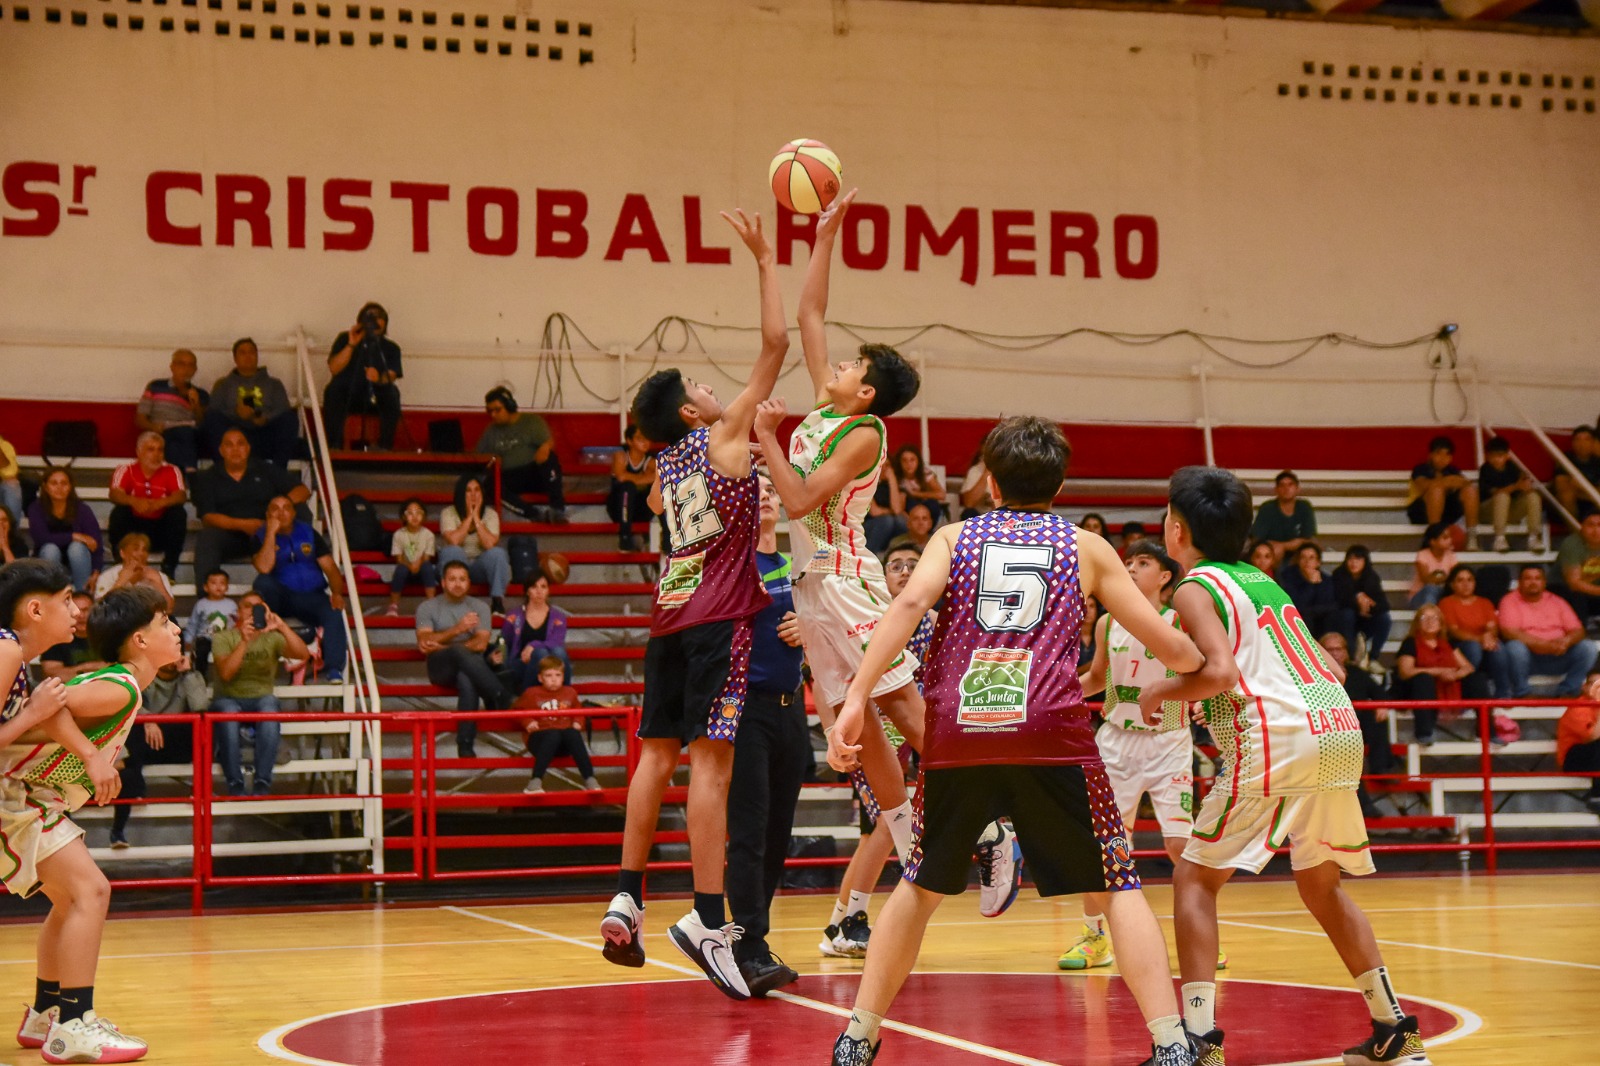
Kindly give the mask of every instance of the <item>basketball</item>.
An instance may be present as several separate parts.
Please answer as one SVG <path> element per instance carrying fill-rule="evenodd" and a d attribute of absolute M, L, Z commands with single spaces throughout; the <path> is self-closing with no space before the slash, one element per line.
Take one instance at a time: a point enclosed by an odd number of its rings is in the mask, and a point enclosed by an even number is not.
<path fill-rule="evenodd" d="M 827 208 L 839 193 L 842 171 L 838 157 L 825 145 L 815 140 L 802 138 L 786 143 L 772 161 L 769 170 L 769 177 L 775 197 L 785 209 L 803 214 L 815 214 Z"/>
<path fill-rule="evenodd" d="M 542 555 L 540 567 L 552 585 L 561 584 L 567 581 L 570 573 L 570 563 L 565 555 L 558 553 L 546 553 Z"/>

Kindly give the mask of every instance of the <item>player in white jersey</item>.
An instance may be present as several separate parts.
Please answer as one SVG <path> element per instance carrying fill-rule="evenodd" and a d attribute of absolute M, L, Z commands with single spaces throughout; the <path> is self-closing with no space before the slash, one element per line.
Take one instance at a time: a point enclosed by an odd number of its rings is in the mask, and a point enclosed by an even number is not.
<path fill-rule="evenodd" d="M 1172 476 L 1164 535 L 1169 553 L 1189 571 L 1173 598 L 1183 626 L 1205 656 L 1205 666 L 1192 673 L 1157 681 L 1141 690 L 1140 703 L 1147 724 L 1163 721 L 1162 701 L 1205 701 L 1207 721 L 1225 762 L 1197 817 L 1193 835 L 1175 872 L 1175 915 L 1186 1027 L 1203 1043 L 1202 1066 L 1223 1066 L 1222 1033 L 1215 1025 L 1215 982 L 1218 892 L 1237 870 L 1260 872 L 1276 849 L 1287 843 L 1299 895 L 1332 943 L 1366 999 L 1372 1018 L 1372 1036 L 1343 1055 L 1348 1066 L 1384 1063 L 1429 1064 L 1415 1019 L 1400 1006 L 1368 919 L 1340 885 L 1341 874 L 1362 875 L 1374 871 L 1357 795 L 1364 749 L 1359 724 L 1342 685 L 1342 670 L 1323 655 L 1289 598 L 1271 577 L 1239 561 L 1253 516 L 1249 489 L 1233 474 L 1213 467 L 1186 467 Z"/>
<path fill-rule="evenodd" d="M 1175 862 L 1181 856 L 1192 826 L 1192 744 L 1182 703 L 1165 704 L 1162 728 L 1145 726 L 1137 700 L 1143 686 L 1168 674 L 1152 652 L 1107 612 L 1099 618 L 1094 660 L 1079 675 L 1086 696 L 1105 690 L 1101 714 L 1106 723 L 1096 732 L 1096 741 L 1125 826 L 1132 827 L 1142 795 L 1150 795 L 1169 856 Z M 1123 559 L 1136 587 L 1165 620 L 1176 626 L 1178 616 L 1165 604 L 1182 575 L 1181 567 L 1155 542 L 1140 539 L 1128 548 Z M 1057 960 L 1060 969 L 1077 970 L 1110 965 L 1115 960 L 1105 916 L 1106 893 L 1091 893 L 1084 896 L 1084 934 Z"/>

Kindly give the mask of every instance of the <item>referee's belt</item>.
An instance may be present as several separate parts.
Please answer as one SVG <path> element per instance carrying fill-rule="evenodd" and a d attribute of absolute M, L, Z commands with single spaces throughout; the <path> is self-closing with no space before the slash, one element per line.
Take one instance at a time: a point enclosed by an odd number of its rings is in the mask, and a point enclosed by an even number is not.
<path fill-rule="evenodd" d="M 799 696 L 797 691 L 781 692 L 772 692 L 751 690 L 749 696 L 775 701 L 780 706 L 787 707 L 799 702 Z"/>

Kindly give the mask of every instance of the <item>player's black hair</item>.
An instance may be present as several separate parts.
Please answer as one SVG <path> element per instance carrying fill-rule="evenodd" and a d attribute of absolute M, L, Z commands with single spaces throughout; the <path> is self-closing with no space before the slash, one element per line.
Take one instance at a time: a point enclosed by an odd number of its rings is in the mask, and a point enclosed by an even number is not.
<path fill-rule="evenodd" d="M 1169 505 L 1175 516 L 1187 526 L 1192 541 L 1204 558 L 1217 563 L 1235 563 L 1240 561 L 1253 519 L 1250 489 L 1236 476 L 1223 468 L 1204 466 L 1186 466 L 1175 472 L 1169 481 Z"/>
<path fill-rule="evenodd" d="M 1141 556 L 1153 559 L 1171 579 L 1163 588 L 1172 589 L 1183 577 L 1183 567 L 1168 554 L 1163 546 L 1150 539 L 1142 539 L 1130 544 L 1125 553 L 1125 562 Z"/>
<path fill-rule="evenodd" d="M 16 611 L 28 597 L 51 597 L 72 586 L 71 576 L 62 565 L 39 558 L 22 558 L 0 568 L 0 625 L 9 628 L 14 627 Z"/>
<path fill-rule="evenodd" d="M 1500 435 L 1495 435 L 1488 439 L 1485 445 L 1485 453 L 1509 453 L 1511 449 L 1511 445 L 1508 439 Z"/>
<path fill-rule="evenodd" d="M 690 426 L 684 421 L 680 409 L 688 400 L 681 372 L 675 367 L 656 372 L 644 381 L 636 393 L 632 408 L 633 418 L 648 439 L 663 445 L 675 445 L 690 432 Z"/>
<path fill-rule="evenodd" d="M 881 417 L 891 415 L 903 409 L 917 394 L 920 388 L 920 376 L 916 369 L 891 346 L 880 344 L 871 343 L 860 346 L 859 355 L 868 364 L 862 381 L 876 391 L 868 413 Z"/>
<path fill-rule="evenodd" d="M 125 659 L 124 648 L 132 635 L 148 626 L 159 617 L 165 617 L 168 611 L 164 595 L 147 585 L 137 585 L 110 590 L 88 613 L 87 626 L 88 641 L 93 652 L 104 662 L 117 662 Z"/>
<path fill-rule="evenodd" d="M 1418 549 L 1428 547 L 1431 542 L 1450 529 L 1450 523 L 1439 521 L 1426 526 Z"/>
<path fill-rule="evenodd" d="M 986 436 L 983 447 L 983 462 L 999 487 L 1003 504 L 1013 506 L 1049 504 L 1060 490 L 1072 450 L 1058 424 L 1045 418 L 1034 416 L 1015 416 L 1001 420 Z"/>
<path fill-rule="evenodd" d="M 1435 450 L 1444 449 L 1448 451 L 1453 455 L 1455 450 L 1453 441 L 1447 436 L 1440 435 L 1435 437 L 1430 441 L 1428 449 L 1430 453 Z"/>

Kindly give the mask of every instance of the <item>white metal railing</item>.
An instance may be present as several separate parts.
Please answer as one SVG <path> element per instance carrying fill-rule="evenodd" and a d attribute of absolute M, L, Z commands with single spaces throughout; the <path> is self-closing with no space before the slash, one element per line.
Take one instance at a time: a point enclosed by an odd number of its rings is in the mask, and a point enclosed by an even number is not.
<path fill-rule="evenodd" d="M 296 377 L 300 414 L 312 452 L 312 474 L 325 515 L 331 550 L 345 585 L 346 615 L 351 637 L 348 658 L 354 670 L 345 668 L 344 711 L 364 714 L 380 710 L 378 682 L 358 586 L 344 526 L 330 448 L 309 351 L 309 339 L 301 327 L 288 339 L 296 355 Z M 368 719 L 352 728 L 352 748 L 365 746 L 368 756 L 362 759 L 354 749 L 357 795 L 371 798 L 364 804 L 363 831 L 372 841 L 372 872 L 384 873 L 381 754 L 383 741 L 381 723 Z"/>
<path fill-rule="evenodd" d="M 1531 416 L 1498 382 L 1491 379 L 1484 379 L 1484 383 L 1490 386 L 1525 425 L 1535 438 L 1556 461 L 1557 469 L 1571 478 L 1580 491 L 1589 497 L 1596 505 L 1600 507 L 1600 490 L 1585 477 Z M 1541 493 L 1554 507 L 1571 528 L 1576 529 L 1578 525 L 1577 519 L 1565 509 L 1548 489 L 1540 484 Z M 1526 473 L 1527 469 L 1519 460 L 1518 464 Z"/>

